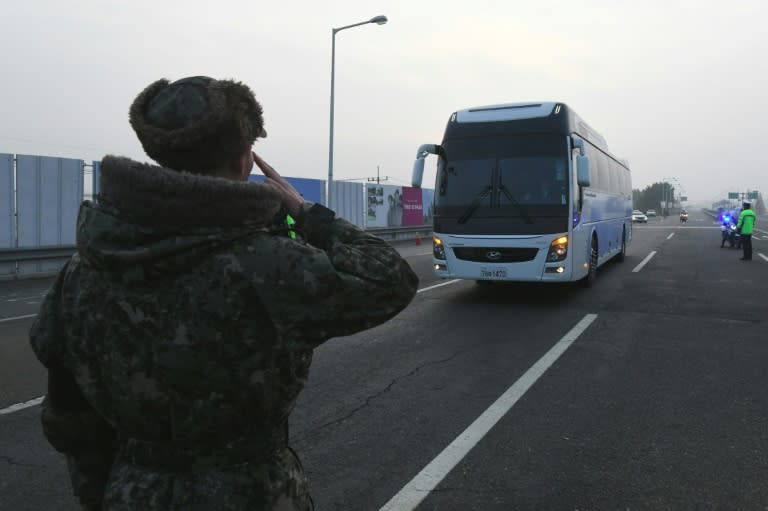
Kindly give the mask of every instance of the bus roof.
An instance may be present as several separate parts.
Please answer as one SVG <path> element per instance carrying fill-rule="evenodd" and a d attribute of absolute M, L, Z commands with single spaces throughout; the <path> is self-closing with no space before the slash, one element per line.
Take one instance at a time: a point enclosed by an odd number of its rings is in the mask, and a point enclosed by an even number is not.
<path fill-rule="evenodd" d="M 473 107 L 459 110 L 452 115 L 446 129 L 446 138 L 466 133 L 467 124 L 483 124 L 501 127 L 498 123 L 503 123 L 504 131 L 514 132 L 531 131 L 544 131 L 555 132 L 569 135 L 575 133 L 587 140 L 604 151 L 609 152 L 605 139 L 564 103 L 551 101 L 538 102 L 510 103 Z"/>
<path fill-rule="evenodd" d="M 552 112 L 557 104 L 554 102 L 529 102 L 527 103 L 512 103 L 482 106 L 469 108 L 457 111 L 457 122 L 489 122 L 496 121 L 515 120 L 549 116 Z"/>

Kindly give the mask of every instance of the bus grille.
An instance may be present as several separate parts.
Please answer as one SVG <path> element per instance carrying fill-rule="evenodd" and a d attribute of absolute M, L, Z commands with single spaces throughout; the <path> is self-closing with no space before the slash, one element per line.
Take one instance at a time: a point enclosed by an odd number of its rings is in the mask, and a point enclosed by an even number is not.
<path fill-rule="evenodd" d="M 458 259 L 475 262 L 498 263 L 523 262 L 532 260 L 537 256 L 538 248 L 512 248 L 490 247 L 453 247 L 453 251 Z"/>

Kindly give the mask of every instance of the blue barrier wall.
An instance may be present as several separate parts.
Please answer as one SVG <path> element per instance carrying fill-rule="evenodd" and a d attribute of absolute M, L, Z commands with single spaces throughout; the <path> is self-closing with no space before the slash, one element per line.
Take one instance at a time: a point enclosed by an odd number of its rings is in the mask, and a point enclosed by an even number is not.
<path fill-rule="evenodd" d="M 83 196 L 83 160 L 25 155 L 17 155 L 16 161 L 17 215 L 17 247 L 24 248 L 50 247 L 75 244 L 75 230 L 78 210 Z M 19 261 L 18 266 L 18 275 L 56 271 L 63 261 L 58 259 L 47 259 L 36 261 Z"/>
<path fill-rule="evenodd" d="M 285 179 L 308 201 L 322 203 L 325 182 L 321 180 L 305 178 L 286 177 Z M 262 175 L 252 174 L 249 177 L 249 181 L 259 182 L 263 182 L 266 177 Z"/>
<path fill-rule="evenodd" d="M 0 249 L 15 248 L 15 239 L 14 192 L 13 155 L 9 154 L 0 154 Z M 0 263 L 0 276 L 5 275 L 10 275 L 15 273 L 15 263 Z"/>

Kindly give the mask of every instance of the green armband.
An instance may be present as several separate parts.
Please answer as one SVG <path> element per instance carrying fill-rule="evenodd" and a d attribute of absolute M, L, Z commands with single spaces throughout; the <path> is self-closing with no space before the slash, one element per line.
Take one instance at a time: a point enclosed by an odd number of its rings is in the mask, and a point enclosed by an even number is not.
<path fill-rule="evenodd" d="M 290 238 L 295 240 L 297 236 L 296 231 L 292 229 L 296 223 L 295 219 L 289 214 L 287 214 L 286 217 L 285 221 L 286 225 L 288 228 L 288 234 Z"/>

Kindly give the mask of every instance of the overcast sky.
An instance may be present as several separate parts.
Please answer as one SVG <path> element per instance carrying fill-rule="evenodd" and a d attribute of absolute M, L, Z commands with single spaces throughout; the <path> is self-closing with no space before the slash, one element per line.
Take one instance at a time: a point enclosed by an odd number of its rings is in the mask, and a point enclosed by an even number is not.
<path fill-rule="evenodd" d="M 759 189 L 768 194 L 765 148 L 768 77 L 768 2 L 761 0 L 635 0 L 529 1 L 499 0 L 305 1 L 33 0 L 4 2 L 0 24 L 0 53 L 3 71 L 0 83 L 0 152 L 98 159 L 107 153 L 148 161 L 128 124 L 127 111 L 135 95 L 154 79 L 200 75 L 241 80 L 253 88 L 264 109 L 268 138 L 257 142 L 256 150 L 285 176 L 327 178 L 328 154 L 331 29 L 383 14 L 389 18 L 388 25 L 363 25 L 336 34 L 335 178 L 375 177 L 377 165 L 393 184 L 408 184 L 415 151 L 421 143 L 439 143 L 449 114 L 460 108 L 498 103 L 549 100 L 566 102 L 605 137 L 613 154 L 630 161 L 635 189 L 674 176 L 692 200 L 711 200 L 731 191 Z M 431 161 L 424 181 L 432 187 L 435 164 Z"/>

